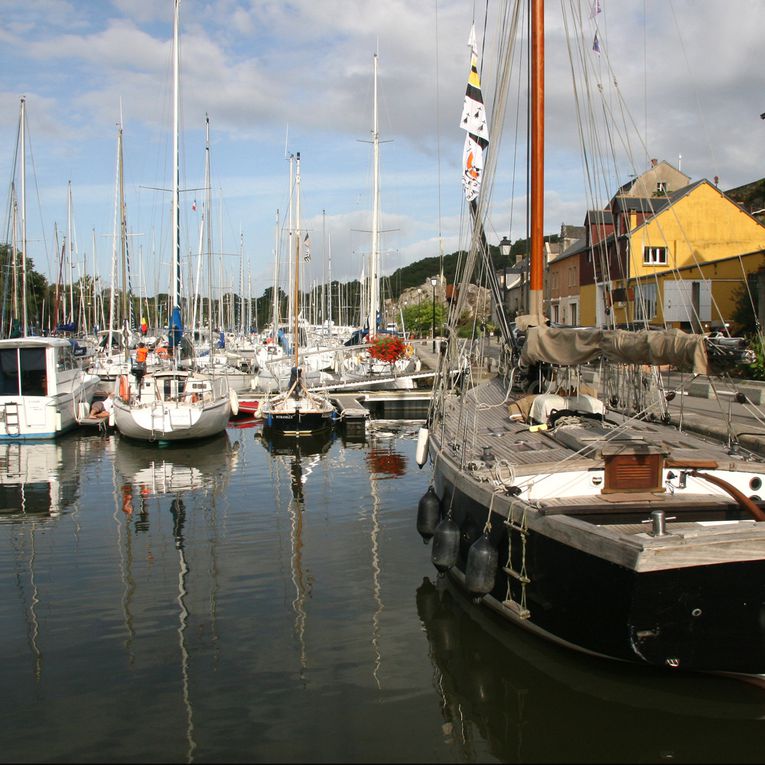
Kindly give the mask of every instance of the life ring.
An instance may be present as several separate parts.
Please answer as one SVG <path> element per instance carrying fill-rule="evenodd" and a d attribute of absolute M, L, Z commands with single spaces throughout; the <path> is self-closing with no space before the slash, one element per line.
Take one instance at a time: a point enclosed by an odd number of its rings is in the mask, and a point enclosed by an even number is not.
<path fill-rule="evenodd" d="M 161 347 L 156 348 L 155 352 L 157 356 L 161 359 L 164 359 L 168 358 L 168 351 L 166 347 L 164 346 L 159 346 Z"/>
<path fill-rule="evenodd" d="M 239 411 L 239 403 L 238 396 L 235 390 L 231 389 L 229 391 L 229 396 L 232 416 L 237 416 Z"/>
<path fill-rule="evenodd" d="M 127 375 L 120 375 L 119 378 L 118 389 L 120 398 L 127 402 L 129 399 L 130 394 L 130 390 L 129 383 Z"/>

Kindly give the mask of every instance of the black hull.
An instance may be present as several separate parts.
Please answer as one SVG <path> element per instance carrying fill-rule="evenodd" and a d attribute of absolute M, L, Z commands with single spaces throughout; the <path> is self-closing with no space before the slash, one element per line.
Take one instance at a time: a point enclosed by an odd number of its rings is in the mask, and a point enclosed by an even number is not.
<path fill-rule="evenodd" d="M 522 619 L 517 610 L 504 605 L 509 588 L 513 601 L 521 602 L 522 586 L 518 579 L 506 573 L 509 534 L 504 517 L 492 512 L 490 541 L 499 552 L 494 589 L 481 602 L 517 624 L 555 642 L 585 652 L 617 660 L 692 671 L 757 675 L 765 675 L 765 561 L 759 560 L 644 572 L 633 571 L 528 529 L 524 552 L 519 531 L 511 530 L 513 570 L 520 571 L 523 552 L 529 582 L 525 587 L 525 603 L 529 616 Z M 436 468 L 436 490 L 443 508 L 449 507 L 461 533 L 458 564 L 448 573 L 464 591 L 464 576 L 469 548 L 483 533 L 489 513 L 485 505 L 463 493 Z"/>
<path fill-rule="evenodd" d="M 322 413 L 315 412 L 305 413 L 298 412 L 286 414 L 267 414 L 264 420 L 264 430 L 283 435 L 304 435 L 332 430 L 334 422 L 334 412 Z"/>

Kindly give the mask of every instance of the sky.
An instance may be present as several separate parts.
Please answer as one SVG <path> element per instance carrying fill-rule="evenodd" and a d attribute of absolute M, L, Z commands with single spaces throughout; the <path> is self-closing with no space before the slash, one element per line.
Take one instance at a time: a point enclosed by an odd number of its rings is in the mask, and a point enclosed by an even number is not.
<path fill-rule="evenodd" d="M 359 278 L 371 245 L 373 54 L 378 54 L 381 260 L 383 273 L 464 245 L 464 196 L 460 180 L 464 133 L 459 126 L 469 66 L 468 32 L 477 24 L 485 100 L 491 116 L 494 87 L 491 56 L 497 45 L 496 9 L 504 3 L 457 0 L 181 0 L 181 220 L 183 253 L 198 253 L 205 170 L 205 118 L 209 116 L 213 251 L 224 289 L 233 288 L 258 297 L 273 281 L 277 228 L 285 228 L 289 203 L 290 155 L 301 155 L 301 228 L 309 233 L 312 254 L 302 284 Z M 96 272 L 108 286 L 112 264 L 118 123 L 122 123 L 125 194 L 133 290 L 146 295 L 168 290 L 172 124 L 172 0 L 0 0 L 0 170 L 5 241 L 12 180 L 20 184 L 16 151 L 21 96 L 25 98 L 27 129 L 27 250 L 36 268 L 52 280 L 58 279 L 61 245 L 72 242 L 75 275 Z M 590 0 L 582 4 L 582 35 L 599 34 L 600 53 L 590 50 L 598 77 L 617 86 L 646 145 L 636 152 L 638 170 L 647 168 L 649 156 L 668 161 L 695 180 L 716 177 L 724 190 L 765 177 L 765 74 L 760 63 L 765 35 L 765 3 L 757 0 L 602 0 L 597 15 Z M 587 208 L 564 55 L 561 1 L 548 0 L 545 233 L 558 233 L 562 224 L 581 225 Z M 510 171 L 520 161 L 509 139 L 503 139 L 487 220 L 488 241 L 525 236 L 523 189 Z M 516 114 L 511 93 L 506 113 Z"/>

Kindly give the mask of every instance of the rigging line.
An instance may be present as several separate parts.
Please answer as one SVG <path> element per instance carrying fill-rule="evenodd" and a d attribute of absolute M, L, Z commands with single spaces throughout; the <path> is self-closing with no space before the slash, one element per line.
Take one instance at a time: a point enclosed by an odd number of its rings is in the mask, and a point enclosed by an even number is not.
<path fill-rule="evenodd" d="M 697 110 L 697 120 L 702 126 L 707 149 L 712 159 L 712 166 L 717 167 L 718 163 L 713 144 L 710 139 L 706 121 L 704 119 L 704 114 L 701 107 L 698 90 L 694 88 L 693 92 Z M 679 25 L 675 10 L 674 3 L 670 0 L 669 5 L 675 27 L 678 37 L 682 54 L 686 65 L 686 69 L 689 74 L 693 74 L 690 66 L 682 34 L 681 26 Z M 695 83 L 695 79 L 692 75 L 689 80 Z"/>
<path fill-rule="evenodd" d="M 642 308 L 641 314 L 646 317 L 646 302 L 641 290 L 641 286 L 642 282 L 637 282 L 636 284 L 638 291 L 638 299 Z M 630 121 L 635 128 L 634 120 L 625 120 L 625 110 L 628 116 L 628 110 L 626 109 L 624 100 L 620 97 L 618 101 L 622 114 L 621 122 L 625 124 Z M 652 217 L 656 217 L 656 212 L 653 205 L 649 199 L 648 206 L 652 213 Z M 632 152 L 627 142 L 624 147 L 631 158 L 632 156 Z M 700 272 L 702 271 L 695 256 L 691 249 L 692 256 Z M 660 220 L 655 220 L 656 226 L 662 231 Z M 638 269 L 638 264 L 633 261 L 633 269 L 636 273 Z M 608 115 L 608 109 L 604 100 L 603 105 L 604 112 Z M 712 299 L 717 309 L 718 314 L 721 314 L 719 307 L 712 296 Z M 678 223 L 677 218 L 677 211 L 672 208 L 672 213 Z M 654 271 L 654 280 L 656 283 L 658 290 L 658 277 Z M 618 85 L 614 77 L 614 83 L 617 93 L 619 93 Z M 608 126 L 609 122 L 606 116 L 604 121 Z M 696 316 L 696 321 L 700 323 L 700 317 Z M 635 253 L 631 253 L 632 258 L 636 256 Z M 687 239 L 687 235 L 685 235 L 686 240 L 686 244 L 688 244 Z M 610 141 L 611 145 L 613 146 L 613 140 Z M 612 120 L 616 125 L 616 119 Z M 702 272 L 701 276 L 702 280 L 704 277 Z M 632 159 L 633 167 L 634 165 L 634 159 Z M 666 241 L 666 237 L 664 237 L 664 241 Z M 625 279 L 625 276 L 621 277 Z M 645 144 L 643 144 L 645 149 Z"/>
<path fill-rule="evenodd" d="M 441 207 L 441 152 L 440 119 L 440 101 L 439 78 L 440 67 L 439 62 L 439 47 L 438 43 L 439 39 L 438 18 L 438 0 L 435 0 L 435 66 L 436 70 L 435 83 L 435 92 L 436 106 L 435 110 L 436 124 L 436 153 L 437 175 L 437 213 L 438 219 L 437 224 L 439 243 L 439 273 L 442 278 L 444 273 L 443 262 L 442 212 Z"/>

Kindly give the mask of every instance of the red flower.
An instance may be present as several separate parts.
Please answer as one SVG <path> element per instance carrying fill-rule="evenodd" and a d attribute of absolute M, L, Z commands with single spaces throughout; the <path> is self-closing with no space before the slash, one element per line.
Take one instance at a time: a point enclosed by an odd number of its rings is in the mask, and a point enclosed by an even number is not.
<path fill-rule="evenodd" d="M 399 359 L 405 357 L 405 345 L 400 337 L 387 335 L 375 336 L 370 339 L 370 344 L 369 353 L 374 359 L 392 364 Z"/>

